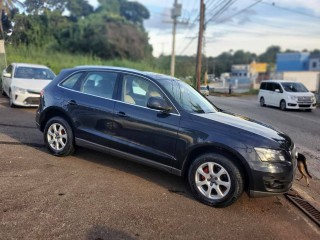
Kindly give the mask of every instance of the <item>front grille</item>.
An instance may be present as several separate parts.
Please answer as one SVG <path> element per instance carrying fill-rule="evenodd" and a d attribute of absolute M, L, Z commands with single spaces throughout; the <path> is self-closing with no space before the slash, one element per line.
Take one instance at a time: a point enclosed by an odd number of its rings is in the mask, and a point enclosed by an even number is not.
<path fill-rule="evenodd" d="M 299 102 L 311 102 L 312 101 L 312 97 L 308 96 L 299 96 L 298 99 Z"/>
<path fill-rule="evenodd" d="M 299 104 L 299 107 L 310 107 L 312 105 L 310 104 Z"/>
<path fill-rule="evenodd" d="M 26 99 L 25 100 L 26 105 L 27 104 L 38 105 L 40 101 L 40 98 L 38 97 L 30 97 Z"/>

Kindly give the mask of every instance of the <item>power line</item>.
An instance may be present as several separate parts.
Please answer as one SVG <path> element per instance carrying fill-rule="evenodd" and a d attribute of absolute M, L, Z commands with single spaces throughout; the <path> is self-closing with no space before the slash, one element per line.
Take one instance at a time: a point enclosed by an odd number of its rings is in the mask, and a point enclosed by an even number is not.
<path fill-rule="evenodd" d="M 313 15 L 298 11 L 297 11 L 293 9 L 288 8 L 279 6 L 277 5 L 273 2 L 274 3 L 269 3 L 261 1 L 259 1 L 259 3 L 271 6 L 287 11 L 302 15 L 309 17 L 316 18 L 316 19 L 320 19 L 320 17 L 318 16 Z"/>

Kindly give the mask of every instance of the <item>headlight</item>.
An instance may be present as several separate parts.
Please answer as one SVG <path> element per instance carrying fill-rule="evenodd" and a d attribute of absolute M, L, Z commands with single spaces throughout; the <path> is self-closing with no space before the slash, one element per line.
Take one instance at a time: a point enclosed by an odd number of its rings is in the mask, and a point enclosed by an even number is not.
<path fill-rule="evenodd" d="M 17 94 L 25 94 L 26 93 L 26 89 L 21 88 L 17 88 L 17 87 L 13 89 L 16 91 L 13 91 Z"/>
<path fill-rule="evenodd" d="M 314 95 L 312 96 L 311 97 L 311 101 L 314 102 L 316 100 Z"/>
<path fill-rule="evenodd" d="M 290 98 L 292 100 L 297 101 L 298 97 L 293 95 L 291 95 Z"/>
<path fill-rule="evenodd" d="M 282 155 L 282 151 L 270 149 L 262 148 L 255 148 L 255 150 L 259 157 L 261 161 L 265 161 L 263 162 L 270 161 L 285 161 L 285 158 L 283 154 Z"/>

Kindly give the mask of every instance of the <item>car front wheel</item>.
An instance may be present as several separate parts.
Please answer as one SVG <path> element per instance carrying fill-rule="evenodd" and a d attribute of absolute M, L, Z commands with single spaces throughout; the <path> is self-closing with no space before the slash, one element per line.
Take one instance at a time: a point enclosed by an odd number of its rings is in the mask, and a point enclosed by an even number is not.
<path fill-rule="evenodd" d="M 44 141 L 48 149 L 56 156 L 64 156 L 72 154 L 74 151 L 74 141 L 73 132 L 68 122 L 64 119 L 60 117 L 52 117 L 47 123 L 44 130 Z"/>
<path fill-rule="evenodd" d="M 280 109 L 283 111 L 287 110 L 286 109 L 286 104 L 285 100 L 281 100 L 280 105 Z"/>
<path fill-rule="evenodd" d="M 9 91 L 9 105 L 12 109 L 13 107 L 14 109 L 15 105 L 13 101 L 14 96 L 13 96 L 11 91 Z"/>
<path fill-rule="evenodd" d="M 242 194 L 244 186 L 243 178 L 237 166 L 228 158 L 219 154 L 209 153 L 197 157 L 190 167 L 188 174 L 188 181 L 193 195 L 200 201 L 205 204 L 215 207 L 225 207 L 230 205 L 236 201 Z"/>

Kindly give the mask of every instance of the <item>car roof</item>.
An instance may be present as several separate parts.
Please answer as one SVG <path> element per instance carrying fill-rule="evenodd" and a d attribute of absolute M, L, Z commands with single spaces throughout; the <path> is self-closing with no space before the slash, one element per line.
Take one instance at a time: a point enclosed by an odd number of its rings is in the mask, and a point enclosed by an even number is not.
<path fill-rule="evenodd" d="M 263 80 L 262 82 L 261 80 L 261 84 L 263 82 L 267 82 L 282 83 L 291 83 L 295 82 L 300 83 L 296 81 L 282 80 Z"/>
<path fill-rule="evenodd" d="M 22 67 L 33 67 L 44 68 L 48 68 L 47 66 L 38 64 L 23 63 L 13 63 L 11 64 L 19 67 L 21 66 Z"/>
<path fill-rule="evenodd" d="M 131 73 L 138 74 L 144 76 L 146 76 L 160 82 L 165 79 L 168 80 L 168 79 L 180 81 L 179 79 L 164 74 L 146 71 L 142 71 L 130 68 L 120 67 L 109 66 L 95 65 L 84 65 L 80 66 L 77 66 L 69 70 L 75 70 L 73 69 L 80 70 L 114 70 L 118 71 Z"/>

